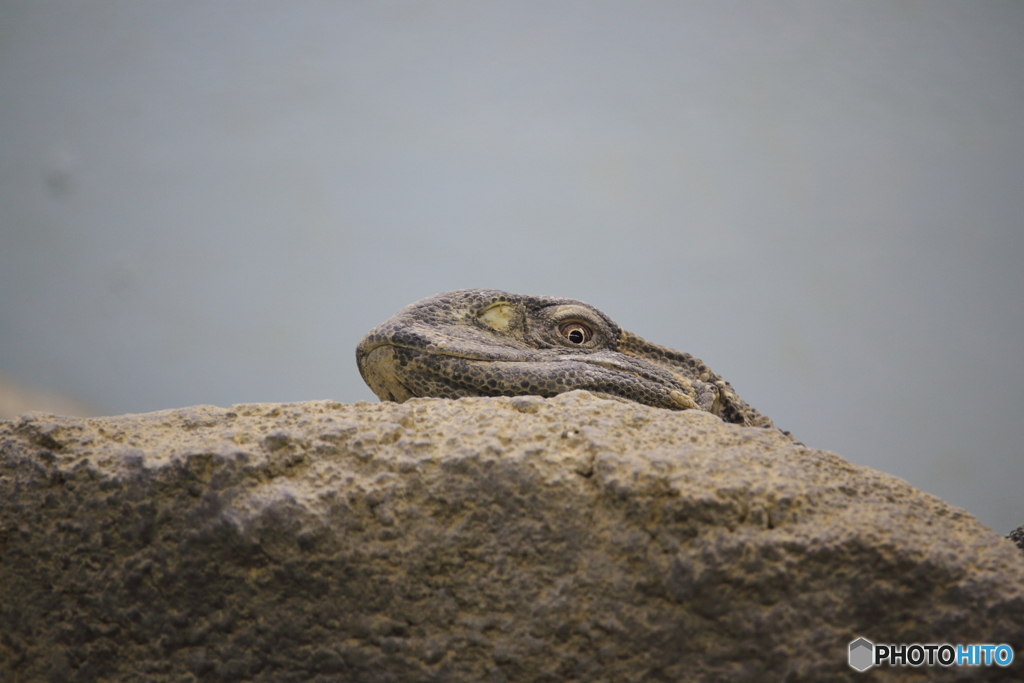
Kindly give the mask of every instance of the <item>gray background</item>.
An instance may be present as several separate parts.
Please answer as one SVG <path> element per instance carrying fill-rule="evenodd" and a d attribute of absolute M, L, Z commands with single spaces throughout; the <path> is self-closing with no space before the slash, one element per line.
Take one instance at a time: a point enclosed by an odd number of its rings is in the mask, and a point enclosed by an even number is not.
<path fill-rule="evenodd" d="M 1024 363 L 1024 191 L 1024 2 L 132 2 L 0 0 L 0 372 L 27 386 L 69 394 L 105 413 L 138 412 L 203 403 L 375 399 L 358 377 L 352 350 L 363 333 L 407 303 L 450 288 L 487 287 L 584 299 L 645 339 L 694 353 L 734 384 L 741 396 L 807 443 L 895 474 L 972 512 L 1003 533 L 1024 520 Z"/>

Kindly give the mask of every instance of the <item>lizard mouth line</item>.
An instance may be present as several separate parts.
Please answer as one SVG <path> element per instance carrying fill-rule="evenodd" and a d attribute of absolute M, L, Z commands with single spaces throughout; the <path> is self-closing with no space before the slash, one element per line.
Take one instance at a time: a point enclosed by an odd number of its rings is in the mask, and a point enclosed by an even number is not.
<path fill-rule="evenodd" d="M 631 369 L 626 368 L 606 359 L 598 359 L 590 357 L 585 354 L 562 353 L 563 349 L 544 349 L 548 351 L 560 353 L 549 358 L 524 358 L 496 353 L 484 354 L 453 350 L 440 345 L 421 346 L 402 344 L 391 341 L 382 341 L 360 350 L 360 356 L 365 358 L 375 351 L 387 347 L 403 349 L 428 354 L 468 360 L 526 363 L 561 362 L 571 361 L 585 363 L 639 376 L 643 375 Z M 633 357 L 628 354 L 620 354 L 626 357 Z"/>
<path fill-rule="evenodd" d="M 640 368 L 624 366 L 629 361 L 621 362 L 607 358 L 597 358 L 584 354 L 562 353 L 563 349 L 545 349 L 559 355 L 542 358 L 532 357 L 526 358 L 494 353 L 487 354 L 463 352 L 437 345 L 423 346 L 408 345 L 385 340 L 361 350 L 361 358 L 365 359 L 375 352 L 388 347 L 403 349 L 428 355 L 441 356 L 469 361 L 534 364 L 575 362 L 603 368 L 664 387 L 669 390 L 686 389 L 691 382 L 677 376 L 669 370 L 662 368 L 644 371 Z M 615 351 L 626 360 L 634 356 Z"/>
<path fill-rule="evenodd" d="M 529 363 L 534 362 L 544 362 L 535 358 L 518 358 L 495 353 L 487 354 L 455 351 L 440 345 L 434 344 L 427 346 L 408 345 L 385 340 L 378 342 L 360 350 L 360 357 L 365 358 L 375 351 L 387 347 L 391 347 L 424 353 L 468 360 L 515 362 Z M 549 360 L 561 360 L 561 358 L 553 358 Z"/>

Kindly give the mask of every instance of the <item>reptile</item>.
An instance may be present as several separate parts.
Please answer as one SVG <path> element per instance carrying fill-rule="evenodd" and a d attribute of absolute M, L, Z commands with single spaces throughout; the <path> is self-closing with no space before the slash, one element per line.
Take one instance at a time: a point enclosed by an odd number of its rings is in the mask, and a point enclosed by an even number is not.
<path fill-rule="evenodd" d="M 774 428 L 772 421 L 739 398 L 730 384 L 690 354 L 655 345 L 623 329 L 601 311 L 581 301 L 565 298 L 519 295 L 490 289 L 466 289 L 441 293 L 411 304 L 365 335 L 356 349 L 357 364 L 364 380 L 380 400 L 402 402 L 415 397 L 456 398 L 470 396 L 505 396 L 534 395 L 545 397 L 580 389 L 604 396 L 672 410 L 700 409 L 739 425 Z"/>
<path fill-rule="evenodd" d="M 605 314 L 584 302 L 564 298 L 518 295 L 497 290 L 467 289 L 441 293 L 411 304 L 365 335 L 356 348 L 357 363 L 362 377 L 380 400 L 402 402 L 415 397 L 457 398 L 469 396 L 551 396 L 578 389 L 613 398 L 674 410 L 699 409 L 734 424 L 775 429 L 773 422 L 738 397 L 730 384 L 692 355 L 655 345 L 619 327 Z M 1006 536 L 1024 552 L 1024 524 Z M 791 433 L 779 430 L 792 440 Z"/>

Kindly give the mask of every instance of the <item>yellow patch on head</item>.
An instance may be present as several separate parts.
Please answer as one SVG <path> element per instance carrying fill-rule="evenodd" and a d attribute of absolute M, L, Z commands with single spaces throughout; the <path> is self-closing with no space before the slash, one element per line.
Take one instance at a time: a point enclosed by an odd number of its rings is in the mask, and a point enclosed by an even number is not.
<path fill-rule="evenodd" d="M 684 409 L 699 409 L 699 407 L 691 397 L 677 390 L 673 390 L 669 392 L 670 398 L 679 406 Z"/>
<path fill-rule="evenodd" d="M 507 330 L 515 311 L 515 307 L 509 303 L 499 303 L 491 306 L 479 314 L 480 320 L 485 324 L 495 330 L 502 331 Z"/>

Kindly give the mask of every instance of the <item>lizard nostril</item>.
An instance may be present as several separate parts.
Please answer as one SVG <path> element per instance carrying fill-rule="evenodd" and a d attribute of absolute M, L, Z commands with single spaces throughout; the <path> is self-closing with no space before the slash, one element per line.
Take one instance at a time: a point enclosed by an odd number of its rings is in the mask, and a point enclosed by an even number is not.
<path fill-rule="evenodd" d="M 570 342 L 577 345 L 582 344 L 590 340 L 593 334 L 592 330 L 586 326 L 579 323 L 564 323 L 559 328 L 560 333 Z"/>

